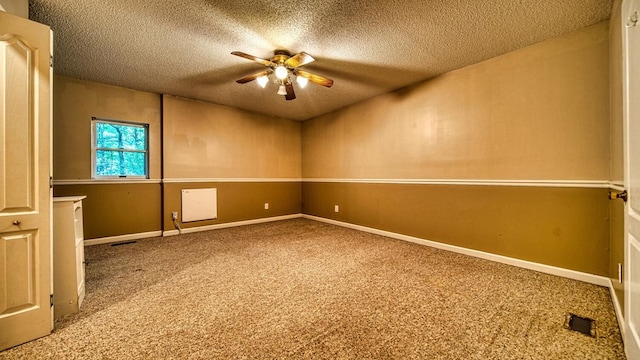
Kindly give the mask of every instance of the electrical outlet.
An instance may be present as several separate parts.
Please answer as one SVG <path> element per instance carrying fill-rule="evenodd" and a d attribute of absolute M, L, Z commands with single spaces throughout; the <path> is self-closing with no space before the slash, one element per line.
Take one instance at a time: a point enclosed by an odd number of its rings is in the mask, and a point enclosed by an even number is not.
<path fill-rule="evenodd" d="M 269 209 L 269 203 L 265 203 L 264 205 L 264 209 L 267 210 Z"/>
<path fill-rule="evenodd" d="M 339 205 L 335 205 L 334 210 L 337 214 L 339 211 Z"/>
<path fill-rule="evenodd" d="M 178 218 L 178 212 L 175 211 L 171 213 L 172 217 L 172 220 L 177 220 Z"/>

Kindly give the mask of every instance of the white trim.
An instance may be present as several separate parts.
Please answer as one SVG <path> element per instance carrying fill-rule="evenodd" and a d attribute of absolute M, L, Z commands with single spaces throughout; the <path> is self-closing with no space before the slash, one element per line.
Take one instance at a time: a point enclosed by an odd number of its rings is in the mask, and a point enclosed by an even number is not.
<path fill-rule="evenodd" d="M 53 185 L 84 185 L 123 184 L 157 184 L 161 183 L 161 179 L 108 179 L 101 179 L 99 180 L 53 180 Z"/>
<path fill-rule="evenodd" d="M 51 199 L 54 203 L 59 202 L 76 202 L 82 200 L 86 198 L 86 196 L 82 195 L 78 196 L 55 196 Z"/>
<path fill-rule="evenodd" d="M 216 224 L 197 227 L 183 228 L 181 231 L 177 230 L 170 230 L 162 232 L 162 236 L 172 236 L 182 234 L 213 230 L 247 225 L 264 223 L 269 222 L 293 219 L 302 217 L 302 214 L 298 213 L 298 214 L 285 215 L 265 218 L 254 219 L 242 221 L 227 223 Z"/>
<path fill-rule="evenodd" d="M 625 189 L 626 189 L 624 184 L 616 183 L 609 182 L 609 188 L 618 191 L 625 191 Z"/>
<path fill-rule="evenodd" d="M 145 238 L 154 237 L 158 237 L 162 235 L 162 231 L 151 231 L 153 232 L 148 232 L 122 235 L 92 239 L 84 240 L 84 245 L 86 246 L 104 244 L 124 241 L 141 239 Z"/>
<path fill-rule="evenodd" d="M 617 319 L 622 339 L 625 339 L 625 321 L 622 313 L 622 309 L 620 307 L 617 295 L 611 279 L 609 279 L 609 283 L 608 288 L 609 286 L 610 293 L 614 307 L 615 314 Z"/>
<path fill-rule="evenodd" d="M 231 182 L 300 182 L 303 180 L 300 178 L 166 178 L 161 181 L 164 183 L 206 183 Z"/>
<path fill-rule="evenodd" d="M 366 232 L 415 243 L 462 254 L 497 262 L 532 270 L 585 282 L 605 287 L 609 286 L 609 278 L 597 275 L 585 273 L 538 263 L 485 252 L 461 247 L 438 242 L 386 231 L 353 224 L 310 215 L 303 214 L 302 217 Z"/>
<path fill-rule="evenodd" d="M 408 184 L 431 185 L 459 185 L 482 186 L 522 186 L 545 187 L 561 187 L 584 188 L 608 188 L 612 185 L 606 180 L 498 180 L 476 179 L 377 179 L 333 178 L 303 178 L 302 182 L 359 183 L 390 184 Z"/>
<path fill-rule="evenodd" d="M 638 66 L 635 59 L 632 55 L 639 49 L 635 38 L 637 34 L 630 36 L 631 29 L 636 32 L 640 31 L 636 26 L 635 22 L 629 22 L 640 6 L 640 1 L 634 0 L 624 0 L 621 5 L 621 21 L 620 28 L 622 35 L 622 84 L 623 136 L 624 182 L 629 185 L 631 194 L 633 195 L 636 173 L 632 174 L 632 170 L 638 170 L 632 160 L 632 144 L 638 140 L 632 137 L 632 125 L 638 125 L 639 121 L 638 117 L 640 109 L 637 102 L 635 86 L 638 84 L 631 80 L 635 70 Z M 636 315 L 637 306 L 632 306 L 632 299 L 638 296 L 631 285 L 633 267 L 632 260 L 631 248 L 636 246 L 634 237 L 637 233 L 635 226 L 640 224 L 631 205 L 633 199 L 625 204 L 624 235 L 624 274 L 623 274 L 625 290 L 624 300 L 625 314 L 631 321 L 625 323 L 625 329 L 623 338 L 625 353 L 629 359 L 640 359 L 640 340 L 638 334 L 640 324 L 635 324 L 632 320 Z"/>
<path fill-rule="evenodd" d="M 53 180 L 53 185 L 80 185 L 113 184 L 166 183 L 210 183 L 241 182 L 309 182 L 350 183 L 402 184 L 433 185 L 472 185 L 495 186 L 528 186 L 551 187 L 575 187 L 598 188 L 608 188 L 620 191 L 624 191 L 625 188 L 623 184 L 614 183 L 606 181 L 580 181 L 558 180 L 475 180 L 453 179 L 449 180 L 443 179 L 353 179 L 331 178 L 218 178 L 178 178 L 156 179 L 115 179 L 81 179 L 75 180 L 71 179 Z"/>

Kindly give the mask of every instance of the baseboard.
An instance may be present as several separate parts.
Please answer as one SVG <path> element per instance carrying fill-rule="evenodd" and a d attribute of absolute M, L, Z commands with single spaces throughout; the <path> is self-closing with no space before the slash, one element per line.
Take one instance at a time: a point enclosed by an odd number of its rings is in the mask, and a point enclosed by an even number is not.
<path fill-rule="evenodd" d="M 396 233 L 334 220 L 310 215 L 303 214 L 302 217 L 305 218 L 371 233 L 397 239 L 411 242 L 436 248 L 463 254 L 527 269 L 581 281 L 605 287 L 610 287 L 610 278 L 552 266 L 519 259 L 466 248 Z"/>
<path fill-rule="evenodd" d="M 625 322 L 623 314 L 619 304 L 620 304 L 611 279 L 608 279 L 609 283 L 608 288 L 609 286 L 610 293 L 614 307 L 614 309 L 618 323 L 622 339 L 625 339 Z"/>
<path fill-rule="evenodd" d="M 86 246 L 103 244 L 110 243 L 125 241 L 141 239 L 145 238 L 162 236 L 162 231 L 151 231 L 153 232 L 148 232 L 122 235 L 92 239 L 84 240 L 84 245 Z"/>
<path fill-rule="evenodd" d="M 197 227 L 183 228 L 181 231 L 175 230 L 162 231 L 162 236 L 173 236 L 181 234 L 191 233 L 233 227 L 256 224 L 268 222 L 278 221 L 299 218 L 303 215 L 299 213 L 297 214 L 286 215 L 273 217 L 254 219 L 242 221 L 227 223 L 217 224 Z"/>

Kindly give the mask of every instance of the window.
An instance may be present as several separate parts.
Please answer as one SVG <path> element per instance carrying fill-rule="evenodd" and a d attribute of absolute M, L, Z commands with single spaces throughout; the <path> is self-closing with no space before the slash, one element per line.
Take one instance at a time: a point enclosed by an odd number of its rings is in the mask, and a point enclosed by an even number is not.
<path fill-rule="evenodd" d="M 148 178 L 148 124 L 133 123 L 129 122 L 92 118 L 92 163 L 93 178 Z"/>

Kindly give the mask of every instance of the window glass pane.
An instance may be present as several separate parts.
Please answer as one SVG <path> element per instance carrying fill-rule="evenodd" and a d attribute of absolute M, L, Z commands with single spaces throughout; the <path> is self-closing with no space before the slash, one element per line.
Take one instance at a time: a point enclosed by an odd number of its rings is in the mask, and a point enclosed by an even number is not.
<path fill-rule="evenodd" d="M 129 125 L 122 125 L 109 123 L 97 122 L 96 125 L 96 147 L 101 148 L 126 149 L 135 150 L 146 150 L 146 128 L 144 127 Z"/>
<path fill-rule="evenodd" d="M 95 157 L 94 162 L 95 166 L 94 171 L 94 176 L 99 177 L 124 177 L 126 176 L 147 177 L 148 165 L 148 125 L 108 120 L 102 121 L 99 119 L 94 118 L 93 135 L 96 142 L 93 144 Z"/>
<path fill-rule="evenodd" d="M 104 150 L 96 150 L 96 175 L 101 176 L 146 176 L 146 153 L 139 152 L 135 152 Z"/>

